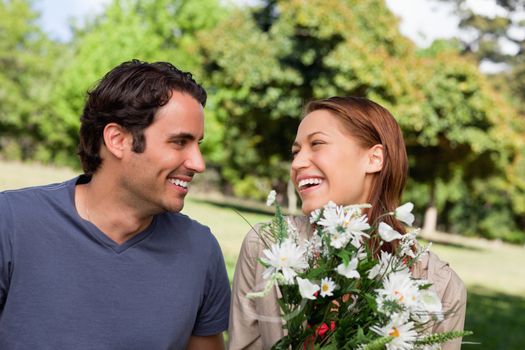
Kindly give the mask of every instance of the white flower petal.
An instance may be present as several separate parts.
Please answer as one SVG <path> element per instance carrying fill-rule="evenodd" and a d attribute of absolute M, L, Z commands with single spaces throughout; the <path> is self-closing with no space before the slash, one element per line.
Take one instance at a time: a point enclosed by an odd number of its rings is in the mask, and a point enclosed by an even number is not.
<path fill-rule="evenodd" d="M 388 343 L 387 348 L 389 350 L 409 350 L 414 348 L 414 343 L 417 339 L 418 334 L 414 327 L 413 322 L 407 322 L 405 317 L 398 317 L 394 316 L 386 325 L 382 327 L 377 325 L 371 327 L 372 330 L 382 336 L 390 336 L 394 338 Z"/>
<path fill-rule="evenodd" d="M 268 195 L 267 198 L 266 202 L 266 206 L 270 206 L 275 202 L 276 196 L 276 192 L 275 190 L 271 190 Z"/>
<path fill-rule="evenodd" d="M 387 242 L 390 242 L 394 240 L 402 238 L 402 235 L 398 232 L 394 230 L 391 226 L 383 222 L 381 222 L 378 228 L 379 234 L 382 239 Z"/>
<path fill-rule="evenodd" d="M 409 226 L 413 226 L 412 225 L 414 221 L 414 216 L 411 212 L 415 206 L 410 201 L 395 209 L 395 217 Z"/>
<path fill-rule="evenodd" d="M 359 273 L 356 269 L 358 264 L 358 262 L 357 258 L 354 258 L 346 265 L 343 263 L 339 265 L 336 267 L 336 271 L 341 275 L 345 276 L 345 277 L 350 279 L 351 278 L 359 279 L 360 278 L 360 274 Z"/>
<path fill-rule="evenodd" d="M 299 277 L 296 278 L 300 293 L 303 298 L 312 300 L 316 299 L 315 293 L 320 290 L 320 286 L 311 282 L 307 279 L 303 279 Z"/>
<path fill-rule="evenodd" d="M 282 272 L 287 283 L 292 283 L 294 277 L 298 274 L 296 273 L 308 268 L 308 264 L 306 260 L 306 254 L 305 249 L 300 247 L 290 239 L 288 239 L 279 244 L 272 245 L 271 250 L 267 249 L 263 250 L 264 257 L 260 259 L 269 266 L 264 275 L 262 276 L 270 276 L 275 272 Z"/>
<path fill-rule="evenodd" d="M 328 277 L 321 279 L 321 284 L 320 289 L 321 293 L 320 294 L 322 297 L 331 296 L 333 295 L 333 291 L 335 288 L 335 284 L 333 280 L 329 277 Z"/>

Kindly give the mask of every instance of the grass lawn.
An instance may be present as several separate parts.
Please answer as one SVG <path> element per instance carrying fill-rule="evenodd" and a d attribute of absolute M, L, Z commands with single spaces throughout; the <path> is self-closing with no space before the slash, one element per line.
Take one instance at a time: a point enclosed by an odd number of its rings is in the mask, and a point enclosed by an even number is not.
<path fill-rule="evenodd" d="M 462 349 L 483 350 L 520 350 L 525 348 L 525 254 L 525 247 L 443 234 L 436 234 L 425 238 L 433 242 L 433 250 L 444 260 L 449 262 L 468 286 L 468 299 L 466 329 L 472 330 L 475 334 L 465 340 L 482 343 L 478 345 L 464 345 Z M 251 224 L 270 220 L 268 214 L 256 209 L 239 205 L 202 199 L 202 194 L 197 198 L 190 195 L 187 201 L 183 212 L 209 226 L 218 238 L 224 253 L 231 279 L 238 252 L 244 236 L 250 227 L 235 210 L 239 211 Z M 76 174 L 71 170 L 16 163 L 0 162 L 0 190 L 16 188 L 59 181 L 70 178 Z"/>

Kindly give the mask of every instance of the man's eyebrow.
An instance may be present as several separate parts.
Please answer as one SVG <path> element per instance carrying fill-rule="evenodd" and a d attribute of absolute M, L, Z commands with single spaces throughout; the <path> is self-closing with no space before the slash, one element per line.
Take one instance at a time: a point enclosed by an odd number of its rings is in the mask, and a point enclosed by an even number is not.
<path fill-rule="evenodd" d="M 185 132 L 182 132 L 178 133 L 169 135 L 168 139 L 170 140 L 174 140 L 176 139 L 178 140 L 183 139 L 191 141 L 193 141 L 197 139 L 197 137 L 193 134 Z M 198 141 L 202 141 L 204 137 L 202 135 L 199 139 L 198 137 Z"/>

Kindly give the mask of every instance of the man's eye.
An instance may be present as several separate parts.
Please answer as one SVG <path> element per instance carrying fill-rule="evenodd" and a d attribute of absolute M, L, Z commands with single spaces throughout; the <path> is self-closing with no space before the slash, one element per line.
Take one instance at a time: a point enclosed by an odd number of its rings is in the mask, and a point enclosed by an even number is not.
<path fill-rule="evenodd" d="M 172 143 L 178 146 L 184 146 L 186 144 L 186 140 L 173 140 Z"/>

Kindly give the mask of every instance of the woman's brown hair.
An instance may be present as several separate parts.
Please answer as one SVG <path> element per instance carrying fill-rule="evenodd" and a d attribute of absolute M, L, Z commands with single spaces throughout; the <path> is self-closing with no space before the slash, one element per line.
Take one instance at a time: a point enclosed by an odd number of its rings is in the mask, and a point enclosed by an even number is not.
<path fill-rule="evenodd" d="M 408 160 L 404 140 L 399 126 L 390 112 L 378 104 L 365 98 L 353 97 L 333 97 L 308 103 L 305 110 L 305 114 L 318 110 L 327 110 L 340 119 L 346 130 L 363 148 L 368 149 L 378 144 L 383 145 L 383 163 L 381 171 L 372 174 L 373 178 L 368 200 L 372 207 L 368 211 L 369 222 L 373 223 L 379 216 L 387 212 L 392 212 L 399 205 L 406 181 L 408 170 Z M 401 223 L 392 216 L 387 216 L 383 220 L 399 232 L 404 233 L 405 229 Z"/>

